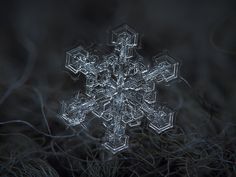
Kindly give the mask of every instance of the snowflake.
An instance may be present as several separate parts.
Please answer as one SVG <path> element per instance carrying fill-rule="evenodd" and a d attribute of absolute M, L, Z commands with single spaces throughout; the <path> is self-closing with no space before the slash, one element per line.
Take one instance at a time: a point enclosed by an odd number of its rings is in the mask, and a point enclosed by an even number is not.
<path fill-rule="evenodd" d="M 75 126 L 83 123 L 86 119 L 87 113 L 92 113 L 102 120 L 106 129 L 104 147 L 114 154 L 128 147 L 128 141 L 129 137 L 125 132 L 127 126 L 132 127 L 139 126 L 145 116 L 149 122 L 149 126 L 159 134 L 168 129 L 173 127 L 173 122 L 174 112 L 168 107 L 161 105 L 157 102 L 157 90 L 156 85 L 158 84 L 170 82 L 178 77 L 178 71 L 179 63 L 173 58 L 166 53 L 154 57 L 154 66 L 150 67 L 145 64 L 142 57 L 137 53 L 136 49 L 138 46 L 139 37 L 137 33 L 127 25 L 122 25 L 112 30 L 110 43 L 115 49 L 109 54 L 99 56 L 80 46 L 71 50 L 66 53 L 66 62 L 65 67 L 75 74 L 83 73 L 86 77 L 86 90 L 84 94 L 78 94 L 70 100 L 62 102 L 60 118 L 64 120 L 69 126 Z"/>

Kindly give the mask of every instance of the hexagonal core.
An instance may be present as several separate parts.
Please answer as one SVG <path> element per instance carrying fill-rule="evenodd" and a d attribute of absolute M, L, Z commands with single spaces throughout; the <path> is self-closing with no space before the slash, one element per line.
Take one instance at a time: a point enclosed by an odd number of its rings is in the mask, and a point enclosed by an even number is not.
<path fill-rule="evenodd" d="M 78 47 L 73 49 L 67 52 L 66 53 L 66 63 L 65 67 L 67 68 L 75 74 L 77 74 L 80 70 L 80 69 L 85 63 L 85 62 L 89 55 L 87 51 L 85 50 L 80 46 Z"/>
<path fill-rule="evenodd" d="M 112 142 L 106 142 L 103 144 L 102 144 L 106 149 L 110 151 L 114 154 L 116 154 L 116 153 L 125 149 L 128 148 L 128 141 L 129 137 L 125 135 L 126 136 L 121 137 L 121 138 L 116 140 Z"/>
<path fill-rule="evenodd" d="M 169 128 L 173 128 L 173 121 L 174 113 L 172 112 L 167 115 L 168 117 L 168 123 L 165 125 L 164 126 L 160 125 L 160 124 L 159 122 L 154 120 L 149 123 L 149 127 L 153 129 L 154 130 L 159 134 L 165 131 L 166 130 L 171 129 Z"/>
<path fill-rule="evenodd" d="M 113 43 L 117 42 L 117 38 L 118 39 L 120 34 L 125 33 L 123 32 L 127 33 L 130 39 L 130 41 L 133 46 L 137 46 L 138 44 L 138 33 L 136 33 L 133 29 L 128 26 L 129 25 L 123 24 L 125 25 L 122 25 L 118 27 L 113 30 L 112 31 L 112 41 Z"/>
<path fill-rule="evenodd" d="M 177 78 L 178 76 L 178 69 L 179 63 L 176 63 L 172 65 L 170 69 L 171 70 L 166 70 L 166 71 L 162 73 L 162 77 L 163 76 L 165 81 L 168 82 Z"/>
<path fill-rule="evenodd" d="M 177 78 L 178 74 L 178 70 L 179 64 L 175 59 L 170 56 L 165 54 L 165 55 L 160 56 L 156 57 L 154 57 L 154 59 L 160 69 L 162 69 L 161 76 L 162 74 L 163 79 L 167 82 L 171 81 L 172 80 Z"/>

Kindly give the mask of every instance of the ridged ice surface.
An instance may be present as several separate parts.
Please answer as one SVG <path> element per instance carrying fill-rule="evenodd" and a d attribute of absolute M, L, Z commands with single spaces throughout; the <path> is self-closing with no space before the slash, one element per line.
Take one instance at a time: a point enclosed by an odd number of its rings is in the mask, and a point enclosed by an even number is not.
<path fill-rule="evenodd" d="M 103 146 L 114 154 L 128 147 L 129 136 L 125 132 L 126 128 L 140 125 L 143 118 L 147 118 L 149 122 L 149 127 L 155 130 L 158 134 L 168 129 L 173 127 L 173 122 L 174 112 L 167 107 L 158 104 L 158 94 L 156 85 L 165 82 L 170 82 L 178 77 L 178 69 L 179 63 L 173 58 L 166 53 L 154 57 L 154 67 L 146 66 L 143 61 L 143 57 L 138 54 L 136 50 L 138 46 L 139 37 L 137 33 L 127 25 L 122 25 L 111 31 L 111 43 L 114 47 L 113 52 L 108 55 L 102 56 L 98 56 L 91 53 L 80 46 L 71 50 L 66 53 L 66 63 L 65 67 L 75 74 L 81 73 L 86 76 L 86 91 L 83 95 L 79 94 L 69 100 L 62 102 L 60 118 L 64 120 L 69 126 L 73 126 L 78 125 L 84 122 L 88 113 L 92 113 L 102 120 L 103 124 L 106 128 L 106 137 Z"/>

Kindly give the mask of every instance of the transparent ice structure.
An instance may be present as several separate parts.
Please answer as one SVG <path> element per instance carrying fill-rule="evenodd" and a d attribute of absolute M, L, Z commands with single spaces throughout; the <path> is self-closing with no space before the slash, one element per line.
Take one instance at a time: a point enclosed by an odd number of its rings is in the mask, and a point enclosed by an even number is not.
<path fill-rule="evenodd" d="M 83 123 L 86 119 L 86 114 L 91 113 L 101 119 L 106 130 L 103 146 L 114 154 L 128 147 L 129 136 L 124 132 L 127 128 L 141 125 L 142 119 L 146 118 L 149 122 L 149 127 L 159 134 L 173 127 L 173 121 L 174 113 L 170 108 L 158 104 L 158 99 L 157 84 L 167 83 L 178 78 L 178 71 L 179 63 L 166 52 L 153 58 L 155 64 L 151 67 L 146 65 L 143 60 L 143 57 L 138 54 L 136 50 L 138 46 L 139 36 L 134 30 L 127 25 L 122 25 L 111 31 L 111 37 L 110 44 L 115 48 L 110 54 L 99 56 L 95 55 L 81 46 L 66 52 L 66 62 L 65 67 L 75 74 L 83 73 L 86 77 L 86 90 L 84 94 L 79 94 L 67 101 L 62 101 L 60 118 L 63 119 L 68 126 L 75 126 Z"/>

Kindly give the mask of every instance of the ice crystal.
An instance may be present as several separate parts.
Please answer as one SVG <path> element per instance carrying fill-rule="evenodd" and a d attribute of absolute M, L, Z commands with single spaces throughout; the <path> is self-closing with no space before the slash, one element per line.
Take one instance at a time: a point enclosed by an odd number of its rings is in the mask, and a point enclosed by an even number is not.
<path fill-rule="evenodd" d="M 174 80 L 178 77 L 178 71 L 179 63 L 173 58 L 166 53 L 154 57 L 154 66 L 150 67 L 145 64 L 142 56 L 137 53 L 136 49 L 138 46 L 139 37 L 137 33 L 127 25 L 122 25 L 112 30 L 110 44 L 115 48 L 110 54 L 99 56 L 90 52 L 81 46 L 66 52 L 66 63 L 65 67 L 75 74 L 81 73 L 86 76 L 86 90 L 84 94 L 79 94 L 67 101 L 62 102 L 60 118 L 64 120 L 69 126 L 73 126 L 81 124 L 85 121 L 87 113 L 92 113 L 103 121 L 103 125 L 106 127 L 105 140 L 103 146 L 114 154 L 128 147 L 129 136 L 125 134 L 126 127 L 130 127 L 139 126 L 143 118 L 147 118 L 149 122 L 149 126 L 159 134 L 168 129 L 173 127 L 173 122 L 174 112 L 169 108 L 158 103 L 157 100 L 158 95 L 156 85 Z"/>

